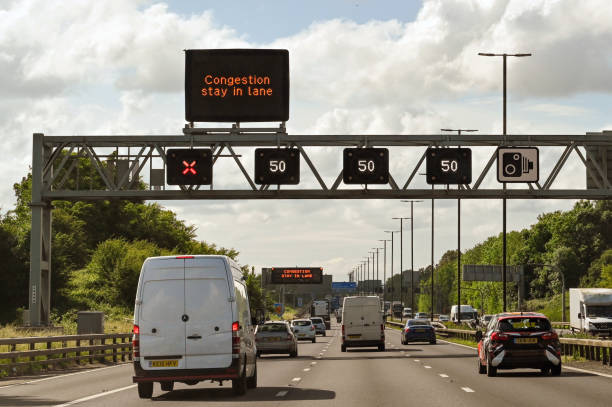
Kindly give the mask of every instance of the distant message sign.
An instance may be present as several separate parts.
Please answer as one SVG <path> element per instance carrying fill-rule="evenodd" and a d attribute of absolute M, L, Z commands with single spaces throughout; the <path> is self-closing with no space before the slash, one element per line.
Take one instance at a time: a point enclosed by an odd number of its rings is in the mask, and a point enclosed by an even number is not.
<path fill-rule="evenodd" d="M 322 282 L 323 269 L 319 267 L 312 268 L 310 267 L 273 267 L 271 270 L 271 284 L 321 284 Z"/>
<path fill-rule="evenodd" d="M 287 121 L 289 117 L 289 55 L 287 50 L 277 49 L 210 49 L 208 50 L 186 50 L 185 69 L 185 119 L 190 122 L 240 122 Z"/>

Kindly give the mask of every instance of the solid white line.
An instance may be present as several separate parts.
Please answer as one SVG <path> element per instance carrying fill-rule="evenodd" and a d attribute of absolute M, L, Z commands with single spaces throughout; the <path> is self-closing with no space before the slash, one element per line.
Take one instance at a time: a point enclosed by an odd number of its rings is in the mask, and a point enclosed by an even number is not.
<path fill-rule="evenodd" d="M 612 378 L 612 375 L 601 373 L 594 371 L 578 368 L 567 366 L 563 365 L 562 369 L 568 369 L 585 373 L 587 373 L 601 376 L 603 377 Z"/>
<path fill-rule="evenodd" d="M 292 379 L 293 382 L 297 382 L 301 380 L 301 379 L 300 377 L 296 377 Z"/>
<path fill-rule="evenodd" d="M 431 366 L 429 366 L 425 365 L 424 368 L 427 369 L 431 369 Z"/>
<path fill-rule="evenodd" d="M 280 391 L 274 396 L 279 397 L 283 397 L 287 395 L 288 391 Z"/>
<path fill-rule="evenodd" d="M 440 377 L 444 378 L 448 378 L 449 376 L 445 374 L 439 374 Z"/>
<path fill-rule="evenodd" d="M 66 403 L 59 405 L 53 406 L 56 407 L 67 407 L 76 404 L 94 399 L 108 395 L 112 394 L 129 389 L 137 387 L 137 386 L 138 385 L 134 384 L 132 385 L 100 393 L 90 396 L 89 396 L 79 399 Z"/>
<path fill-rule="evenodd" d="M 471 393 L 475 391 L 468 387 L 462 387 L 461 389 L 466 392 Z"/>
<path fill-rule="evenodd" d="M 23 382 L 2 386 L 0 386 L 2 389 L 16 386 L 30 384 L 45 381 L 57 379 L 70 376 L 85 374 L 118 367 L 130 364 L 126 362 L 127 363 L 122 363 L 118 365 L 106 367 L 98 368 L 92 368 L 85 371 L 76 372 L 72 373 L 60 374 L 50 377 Z"/>
<path fill-rule="evenodd" d="M 470 349 L 476 352 L 477 352 L 477 348 L 465 345 L 452 342 L 439 339 L 438 340 L 438 341 L 454 345 Z"/>

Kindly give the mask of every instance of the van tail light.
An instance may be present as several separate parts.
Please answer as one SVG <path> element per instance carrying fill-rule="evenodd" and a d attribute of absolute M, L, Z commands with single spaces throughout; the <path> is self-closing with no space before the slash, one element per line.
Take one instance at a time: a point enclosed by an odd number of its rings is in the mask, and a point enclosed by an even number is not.
<path fill-rule="evenodd" d="M 133 357 L 135 358 L 139 358 L 140 356 L 139 341 L 139 326 L 134 324 L 133 329 L 132 347 L 133 353 Z"/>
<path fill-rule="evenodd" d="M 238 357 L 238 356 L 240 352 L 240 346 L 239 327 L 239 322 L 237 321 L 232 323 L 232 351 L 233 357 Z"/>
<path fill-rule="evenodd" d="M 554 340 L 558 339 L 558 334 L 555 332 L 549 332 L 551 333 L 546 333 L 542 335 L 542 339 L 545 340 Z"/>
<path fill-rule="evenodd" d="M 509 336 L 505 334 L 497 333 L 499 332 L 494 332 L 491 336 L 491 340 L 494 341 L 505 341 L 509 339 Z"/>

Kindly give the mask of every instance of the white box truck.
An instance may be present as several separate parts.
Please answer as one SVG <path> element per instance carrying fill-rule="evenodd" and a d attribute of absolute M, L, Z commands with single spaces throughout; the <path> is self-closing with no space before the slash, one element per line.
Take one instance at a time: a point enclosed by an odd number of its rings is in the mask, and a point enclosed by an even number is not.
<path fill-rule="evenodd" d="M 330 302 L 327 300 L 316 300 L 312 302 L 311 311 L 311 317 L 320 317 L 324 319 L 326 329 L 331 329 L 330 314 L 331 313 L 330 306 Z"/>
<path fill-rule="evenodd" d="M 379 351 L 385 351 L 385 338 L 383 314 L 379 297 L 375 296 L 355 296 L 353 297 L 345 297 L 342 309 L 342 323 L 341 332 L 342 336 L 341 351 L 345 352 L 348 347 L 366 347 L 377 346 Z"/>
<path fill-rule="evenodd" d="M 230 380 L 235 394 L 244 394 L 247 388 L 254 388 L 257 384 L 256 349 L 254 329 L 250 315 L 247 290 L 239 267 L 231 258 L 215 255 L 184 255 L 147 258 L 140 271 L 134 311 L 133 346 L 134 373 L 133 382 L 137 383 L 140 398 L 151 398 L 153 393 L 153 382 L 160 382 L 162 391 L 172 391 L 175 381 L 192 385 L 205 380 L 217 381 Z"/>
<path fill-rule="evenodd" d="M 460 305 L 461 312 L 460 317 L 462 322 L 476 321 L 478 318 L 478 314 L 477 310 L 470 305 Z M 450 319 L 453 322 L 458 322 L 458 306 L 453 304 L 451 308 Z"/>
<path fill-rule="evenodd" d="M 612 289 L 606 288 L 570 288 L 570 326 L 572 331 L 577 331 L 584 332 L 595 335 L 601 335 L 612 336 Z"/>

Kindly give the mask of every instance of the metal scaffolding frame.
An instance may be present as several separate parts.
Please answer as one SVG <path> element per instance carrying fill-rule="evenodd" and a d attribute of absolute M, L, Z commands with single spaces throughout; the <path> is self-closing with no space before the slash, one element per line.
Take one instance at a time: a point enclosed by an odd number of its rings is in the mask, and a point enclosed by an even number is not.
<path fill-rule="evenodd" d="M 185 128 L 182 135 L 156 135 L 48 136 L 38 133 L 33 135 L 32 180 L 32 219 L 29 311 L 31 325 L 45 325 L 49 323 L 50 301 L 51 245 L 51 201 L 56 200 L 101 200 L 124 199 L 147 200 L 204 199 L 211 200 L 234 199 L 498 199 L 612 199 L 612 171 L 609 161 L 612 156 L 612 132 L 560 135 L 537 134 L 533 135 L 466 134 L 354 135 L 289 135 L 282 124 L 277 128 L 241 128 L 235 125 L 231 128 Z M 443 188 L 414 188 L 414 181 L 425 160 L 425 151 L 405 180 L 399 184 L 391 173 L 388 185 L 369 189 L 367 185 L 342 187 L 342 172 L 326 182 L 306 151 L 306 147 L 447 147 L 460 146 L 564 147 L 563 152 L 543 182 L 525 183 L 523 188 L 505 188 L 485 189 L 480 187 L 496 160 L 495 150 L 472 184 L 460 185 L 458 189 Z M 151 165 L 154 158 L 167 162 L 165 152 L 168 147 L 211 147 L 213 154 L 213 166 L 220 157 L 231 157 L 246 181 L 243 189 L 220 189 L 213 186 L 181 186 L 177 189 L 154 189 L 144 190 L 135 188 L 147 164 Z M 234 147 L 271 147 L 297 148 L 318 184 L 316 189 L 257 186 Z M 553 184 L 572 153 L 576 154 L 584 165 L 591 185 L 597 187 L 589 189 L 554 189 Z M 89 188 L 79 189 L 79 163 L 81 159 L 89 160 L 92 168 L 104 183 L 103 188 L 96 189 L 90 184 Z M 120 148 L 128 148 L 128 155 L 119 153 Z M 121 163 L 122 171 L 108 171 L 112 167 L 118 170 Z M 70 188 L 69 180 L 74 180 L 75 187 Z"/>

